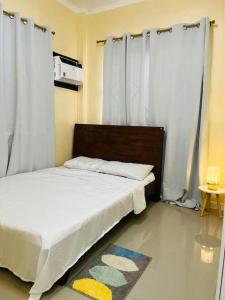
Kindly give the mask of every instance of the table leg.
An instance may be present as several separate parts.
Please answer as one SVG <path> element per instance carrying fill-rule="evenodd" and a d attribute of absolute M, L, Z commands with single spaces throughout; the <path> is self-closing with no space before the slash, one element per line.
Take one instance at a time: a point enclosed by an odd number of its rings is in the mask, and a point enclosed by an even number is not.
<path fill-rule="evenodd" d="M 222 214 L 221 213 L 220 199 L 219 194 L 216 194 L 216 198 L 218 211 L 218 215 L 221 219 Z"/>
<path fill-rule="evenodd" d="M 205 212 L 207 205 L 208 203 L 208 205 L 210 204 L 211 196 L 210 194 L 206 193 L 204 193 L 202 192 L 203 205 L 202 208 L 200 215 L 201 217 L 207 214 Z"/>
<path fill-rule="evenodd" d="M 206 209 L 208 213 L 210 212 L 211 204 L 211 194 L 208 194 L 208 198 L 207 205 Z"/>

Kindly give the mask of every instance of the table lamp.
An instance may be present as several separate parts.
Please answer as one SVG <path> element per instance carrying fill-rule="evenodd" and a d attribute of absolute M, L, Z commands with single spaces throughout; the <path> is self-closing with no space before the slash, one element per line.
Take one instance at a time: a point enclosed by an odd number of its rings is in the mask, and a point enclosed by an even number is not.
<path fill-rule="evenodd" d="M 219 167 L 211 166 L 209 168 L 208 166 L 207 175 L 207 179 L 208 189 L 217 191 L 220 181 L 220 169 Z"/>
<path fill-rule="evenodd" d="M 202 246 L 201 249 L 201 261 L 205 263 L 210 264 L 213 262 L 214 256 L 214 248 Z"/>

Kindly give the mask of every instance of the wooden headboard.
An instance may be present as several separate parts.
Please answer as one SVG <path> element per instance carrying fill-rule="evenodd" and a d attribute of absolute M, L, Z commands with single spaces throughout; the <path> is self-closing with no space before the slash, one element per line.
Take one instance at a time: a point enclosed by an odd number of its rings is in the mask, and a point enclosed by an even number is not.
<path fill-rule="evenodd" d="M 76 124 L 75 127 L 74 134 L 73 157 L 81 156 L 85 156 L 93 158 L 99 158 L 107 160 L 113 160 L 117 161 L 150 164 L 154 165 L 153 173 L 155 174 L 156 179 L 154 183 L 147 186 L 146 189 L 146 196 L 154 200 L 160 200 L 161 178 L 164 131 L 163 127 L 152 127 L 130 126 L 102 125 L 96 125 Z"/>

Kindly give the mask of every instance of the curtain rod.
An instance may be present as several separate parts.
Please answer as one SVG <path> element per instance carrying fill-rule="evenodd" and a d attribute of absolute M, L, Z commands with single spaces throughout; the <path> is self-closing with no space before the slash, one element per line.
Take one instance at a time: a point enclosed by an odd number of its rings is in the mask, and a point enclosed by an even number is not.
<path fill-rule="evenodd" d="M 183 25 L 183 29 L 186 30 L 189 28 L 200 27 L 200 23 L 199 22 L 197 23 L 185 24 Z M 172 31 L 172 27 L 168 27 L 170 28 L 159 29 L 157 30 L 157 34 L 160 34 L 166 32 L 170 32 Z M 144 34 L 140 33 L 138 34 L 131 34 L 131 38 L 141 37 Z M 96 43 L 99 44 L 105 45 L 107 40 L 106 39 L 104 40 L 97 40 Z M 122 35 L 121 37 L 113 38 L 113 41 L 118 41 L 123 39 Z M 210 26 L 216 25 L 215 24 L 215 20 L 211 20 L 210 22 Z M 149 32 L 148 30 L 147 35 L 150 36 L 150 31 Z"/>
<path fill-rule="evenodd" d="M 9 17 L 10 19 L 14 19 L 15 17 L 15 13 L 8 12 L 4 10 L 3 13 L 4 15 Z M 46 32 L 47 28 L 43 26 L 37 25 L 39 24 L 34 24 L 34 27 L 39 29 L 45 32 Z M 23 24 L 27 24 L 28 23 L 28 19 L 24 18 L 21 18 L 21 21 Z M 52 35 L 55 35 L 55 33 L 56 32 L 52 31 Z"/>

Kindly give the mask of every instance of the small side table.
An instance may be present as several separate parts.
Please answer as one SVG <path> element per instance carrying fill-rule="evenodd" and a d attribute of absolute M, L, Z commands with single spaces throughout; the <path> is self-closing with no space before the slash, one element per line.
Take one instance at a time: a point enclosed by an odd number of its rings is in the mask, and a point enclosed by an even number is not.
<path fill-rule="evenodd" d="M 217 207 L 218 211 L 218 215 L 221 219 L 222 216 L 220 202 L 220 195 L 221 195 L 225 194 L 225 189 L 223 188 L 218 188 L 216 191 L 208 189 L 208 187 L 207 185 L 203 185 L 198 187 L 201 192 L 202 196 L 203 204 L 200 214 L 201 217 L 207 215 L 206 209 L 210 210 L 210 206 L 211 198 L 212 194 L 216 195 Z"/>

